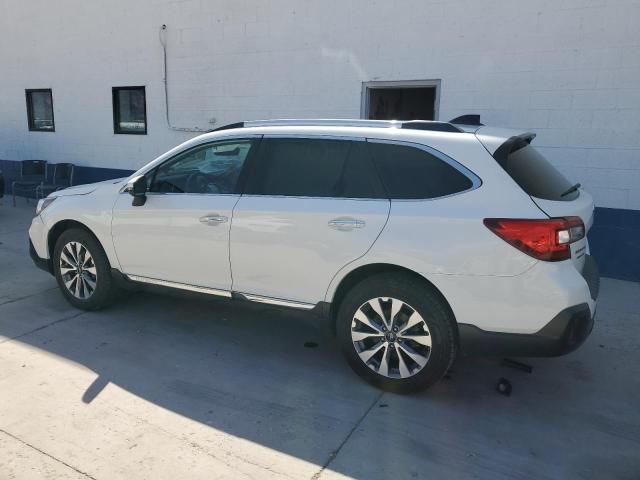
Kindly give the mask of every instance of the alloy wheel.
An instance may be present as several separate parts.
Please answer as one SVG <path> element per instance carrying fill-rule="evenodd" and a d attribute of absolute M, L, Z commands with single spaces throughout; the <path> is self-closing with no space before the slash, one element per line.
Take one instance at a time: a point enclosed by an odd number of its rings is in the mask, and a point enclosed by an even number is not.
<path fill-rule="evenodd" d="M 68 242 L 62 249 L 60 255 L 60 273 L 65 286 L 70 293 L 76 298 L 82 300 L 86 300 L 92 296 L 95 291 L 97 284 L 97 272 L 94 260 L 88 249 L 82 244 L 78 242 Z"/>
<path fill-rule="evenodd" d="M 432 338 L 427 324 L 423 318 L 413 307 L 398 299 L 387 297 L 378 297 L 369 300 L 361 305 L 356 312 L 351 323 L 351 336 L 354 347 L 361 360 L 373 371 L 388 378 L 404 379 L 413 376 L 422 370 L 428 363 L 432 347 Z"/>

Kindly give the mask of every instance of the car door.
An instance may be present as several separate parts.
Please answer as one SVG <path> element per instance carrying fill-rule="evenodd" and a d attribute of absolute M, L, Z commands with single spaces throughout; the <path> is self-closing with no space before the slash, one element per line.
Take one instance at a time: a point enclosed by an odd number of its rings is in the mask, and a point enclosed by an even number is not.
<path fill-rule="evenodd" d="M 323 300 L 332 277 L 344 266 L 365 254 L 380 234 L 388 218 L 390 206 L 367 152 L 365 139 L 301 138 L 265 136 L 261 142 L 258 154 L 253 156 L 245 191 L 234 210 L 231 232 L 231 260 L 233 275 L 233 290 L 244 294 L 254 300 L 276 303 L 280 300 L 298 303 L 306 309 Z"/>
<path fill-rule="evenodd" d="M 238 200 L 237 185 L 245 162 L 252 150 L 256 140 L 251 138 L 222 141 L 201 145 L 179 154 L 163 163 L 147 174 L 148 187 L 147 200 L 143 206 L 133 206 L 131 196 L 125 193 L 120 195 L 113 208 L 112 235 L 115 249 L 123 273 L 139 281 L 162 284 L 194 290 L 205 289 L 210 293 L 230 294 L 231 286 L 231 274 L 229 260 L 229 232 L 233 208 Z"/>

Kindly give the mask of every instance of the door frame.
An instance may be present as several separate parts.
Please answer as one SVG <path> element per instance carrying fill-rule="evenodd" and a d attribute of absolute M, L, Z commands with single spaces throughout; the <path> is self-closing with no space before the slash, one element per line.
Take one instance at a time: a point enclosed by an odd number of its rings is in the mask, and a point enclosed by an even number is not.
<path fill-rule="evenodd" d="M 371 81 L 362 83 L 361 98 L 361 108 L 360 117 L 363 119 L 368 119 L 370 104 L 370 98 L 369 91 L 375 89 L 421 88 L 430 87 L 435 88 L 434 111 L 434 121 L 439 120 L 440 95 L 442 83 L 440 79 L 431 79 L 427 80 L 392 81 Z"/>

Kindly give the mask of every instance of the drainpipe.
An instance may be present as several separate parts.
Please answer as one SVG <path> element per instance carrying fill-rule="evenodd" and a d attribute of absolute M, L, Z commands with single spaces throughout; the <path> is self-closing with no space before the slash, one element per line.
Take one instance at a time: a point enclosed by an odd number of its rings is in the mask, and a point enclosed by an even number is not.
<path fill-rule="evenodd" d="M 177 127 L 172 124 L 170 118 L 168 87 L 167 74 L 167 42 L 166 35 L 167 27 L 165 23 L 160 27 L 159 36 L 163 51 L 163 78 L 165 102 L 165 111 L 166 121 L 168 128 L 174 131 L 187 132 L 207 132 L 211 129 L 205 129 L 197 127 Z"/>

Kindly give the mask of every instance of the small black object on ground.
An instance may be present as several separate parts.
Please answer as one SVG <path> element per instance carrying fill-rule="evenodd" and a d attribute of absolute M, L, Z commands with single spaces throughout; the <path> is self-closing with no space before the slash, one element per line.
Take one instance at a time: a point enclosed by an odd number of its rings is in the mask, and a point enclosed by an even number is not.
<path fill-rule="evenodd" d="M 512 386 L 508 379 L 502 378 L 500 378 L 496 388 L 499 393 L 506 396 L 510 396 L 512 392 Z"/>
<path fill-rule="evenodd" d="M 533 368 L 529 365 L 512 359 L 506 359 L 506 358 L 502 360 L 502 365 L 509 367 L 526 372 L 527 373 L 532 373 Z"/>
<path fill-rule="evenodd" d="M 304 347 L 307 348 L 316 348 L 319 346 L 318 343 L 317 343 L 313 341 L 308 341 L 304 343 Z"/>

